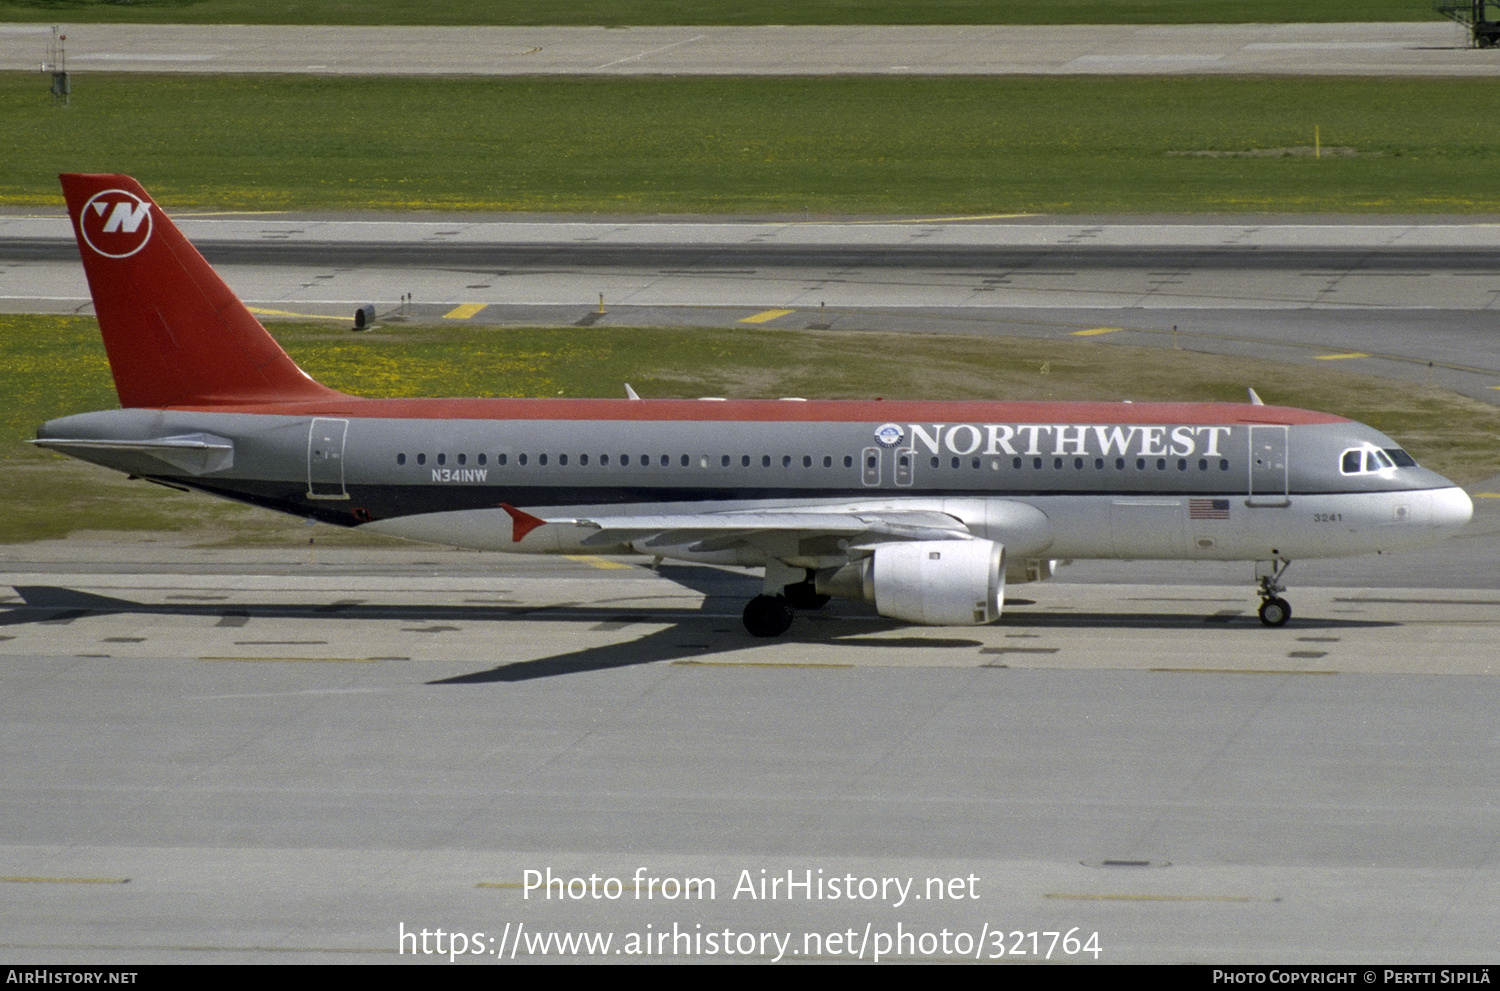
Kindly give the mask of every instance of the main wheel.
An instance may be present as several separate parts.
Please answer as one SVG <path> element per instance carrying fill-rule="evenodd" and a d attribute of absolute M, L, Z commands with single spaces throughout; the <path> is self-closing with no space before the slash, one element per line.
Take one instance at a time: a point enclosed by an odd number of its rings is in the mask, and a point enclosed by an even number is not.
<path fill-rule="evenodd" d="M 745 627 L 752 636 L 761 637 L 775 637 L 785 633 L 790 626 L 794 616 L 794 610 L 783 598 L 766 595 L 759 595 L 748 602 L 741 617 Z"/>
<path fill-rule="evenodd" d="M 1262 623 L 1269 627 L 1280 627 L 1286 625 L 1291 616 L 1291 607 L 1286 600 L 1274 597 L 1264 601 L 1259 608 L 1259 617 Z"/>

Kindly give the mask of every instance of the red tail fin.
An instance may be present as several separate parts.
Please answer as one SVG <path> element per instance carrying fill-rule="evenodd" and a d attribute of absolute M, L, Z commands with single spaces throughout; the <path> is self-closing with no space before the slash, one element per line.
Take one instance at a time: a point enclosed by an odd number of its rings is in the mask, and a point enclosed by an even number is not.
<path fill-rule="evenodd" d="M 125 176 L 64 174 L 61 180 L 122 407 L 158 407 L 301 401 L 334 398 L 342 395 L 310 379 L 287 355 L 135 180 Z"/>

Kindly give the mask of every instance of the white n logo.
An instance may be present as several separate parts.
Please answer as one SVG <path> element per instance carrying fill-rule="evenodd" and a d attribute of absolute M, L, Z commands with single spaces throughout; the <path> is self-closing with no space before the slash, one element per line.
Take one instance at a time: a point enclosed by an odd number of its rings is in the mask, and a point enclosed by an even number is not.
<path fill-rule="evenodd" d="M 116 232 L 135 233 L 149 214 L 150 203 L 133 203 L 122 201 L 115 204 L 113 211 L 102 227 L 102 233 L 112 233 Z M 96 209 L 103 207 L 102 203 L 97 205 Z"/>
<path fill-rule="evenodd" d="M 85 203 L 78 216 L 78 230 L 83 242 L 96 253 L 105 257 L 119 259 L 127 258 L 139 252 L 151 238 L 153 223 L 151 202 L 132 192 L 120 189 L 107 189 L 96 193 Z"/>

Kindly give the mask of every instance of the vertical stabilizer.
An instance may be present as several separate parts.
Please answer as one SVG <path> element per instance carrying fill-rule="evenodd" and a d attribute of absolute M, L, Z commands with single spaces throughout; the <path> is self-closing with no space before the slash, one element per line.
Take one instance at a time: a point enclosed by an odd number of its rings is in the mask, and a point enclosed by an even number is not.
<path fill-rule="evenodd" d="M 341 396 L 304 374 L 134 179 L 119 175 L 67 174 L 60 176 L 120 401 L 126 408 L 310 401 Z"/>

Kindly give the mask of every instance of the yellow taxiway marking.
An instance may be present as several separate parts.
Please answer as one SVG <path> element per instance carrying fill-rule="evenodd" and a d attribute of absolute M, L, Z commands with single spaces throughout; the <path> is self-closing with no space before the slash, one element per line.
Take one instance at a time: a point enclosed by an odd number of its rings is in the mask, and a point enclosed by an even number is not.
<path fill-rule="evenodd" d="M 64 884 L 68 883 L 91 884 L 119 884 L 128 883 L 130 879 L 124 878 L 53 877 L 34 876 L 7 876 L 0 877 L 0 881 L 12 883 Z"/>
<path fill-rule="evenodd" d="M 621 569 L 627 569 L 633 567 L 631 564 L 607 559 L 599 556 L 575 555 L 565 555 L 566 559 L 579 563 L 583 563 L 602 570 Z"/>
<path fill-rule="evenodd" d="M 1040 215 L 1029 213 L 1003 213 L 1001 214 L 972 215 L 930 218 L 889 219 L 883 220 L 856 221 L 849 225 L 879 225 L 953 223 L 957 222 L 1026 218 Z"/>
<path fill-rule="evenodd" d="M 1108 327 L 1102 327 L 1072 332 L 1071 336 L 1097 336 L 1120 331 L 1124 328 Z"/>
<path fill-rule="evenodd" d="M 470 319 L 486 308 L 490 304 L 480 303 L 461 304 L 443 315 L 445 319 Z"/>
<path fill-rule="evenodd" d="M 1368 353 L 1352 352 L 1350 353 L 1344 353 L 1315 356 L 1315 360 L 1340 360 L 1364 358 L 1369 357 Z"/>
<path fill-rule="evenodd" d="M 247 307 L 252 314 L 303 319 L 350 321 L 351 317 L 339 316 L 332 316 L 320 314 L 308 314 L 254 307 Z"/>
<path fill-rule="evenodd" d="M 740 320 L 738 322 L 759 324 L 771 321 L 795 312 L 795 310 L 789 309 L 773 309 L 758 313 Z"/>
<path fill-rule="evenodd" d="M 1500 493 L 1482 492 L 1477 492 L 1473 494 L 1473 498 L 1500 498 Z"/>

